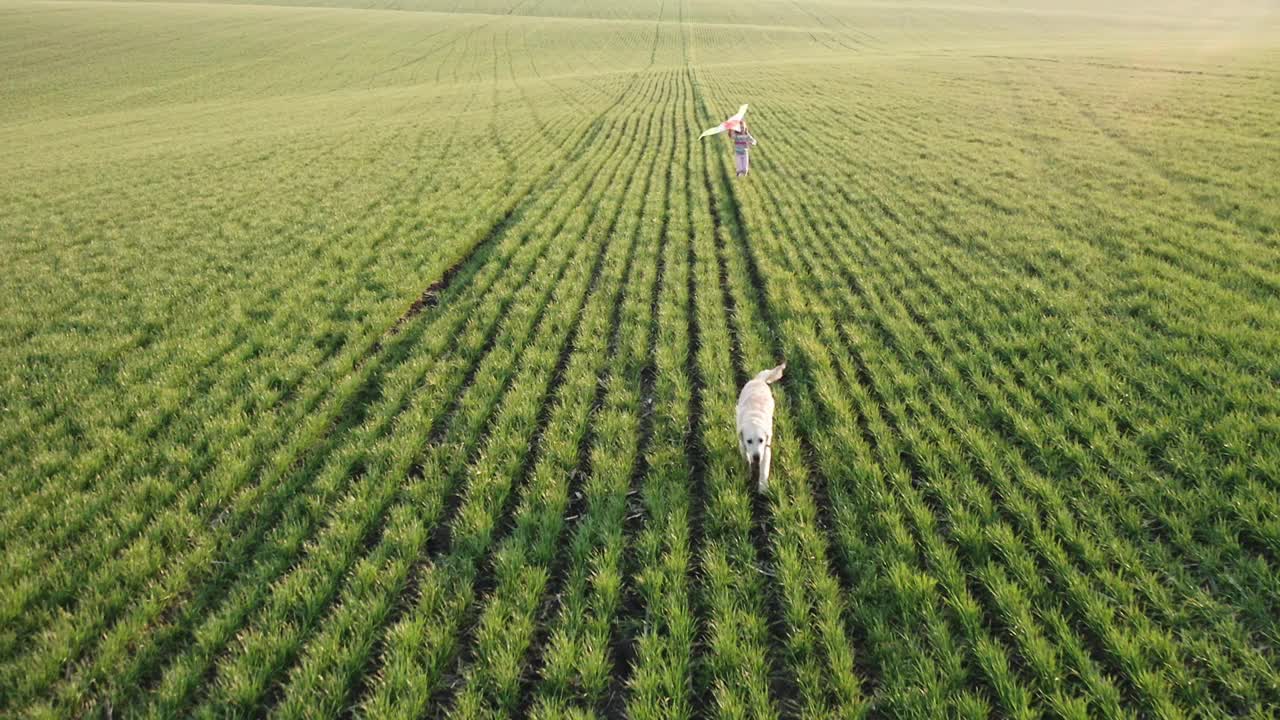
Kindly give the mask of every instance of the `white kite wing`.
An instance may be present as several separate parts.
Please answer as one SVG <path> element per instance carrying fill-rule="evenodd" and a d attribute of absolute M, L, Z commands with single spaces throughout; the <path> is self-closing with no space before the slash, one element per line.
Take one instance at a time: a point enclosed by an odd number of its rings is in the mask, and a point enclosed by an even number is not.
<path fill-rule="evenodd" d="M 719 125 L 704 131 L 699 137 L 699 139 L 725 132 L 732 126 L 743 120 L 748 109 L 748 104 L 743 104 L 735 114 Z"/>

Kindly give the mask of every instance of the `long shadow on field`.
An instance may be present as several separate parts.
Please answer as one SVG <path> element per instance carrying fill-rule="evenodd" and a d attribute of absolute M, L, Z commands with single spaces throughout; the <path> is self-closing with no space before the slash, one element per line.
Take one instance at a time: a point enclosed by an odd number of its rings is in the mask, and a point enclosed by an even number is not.
<path fill-rule="evenodd" d="M 739 206 L 724 164 L 709 160 L 706 145 L 701 145 L 704 184 L 710 203 L 708 208 L 713 221 L 716 259 L 721 298 L 725 308 L 730 339 L 735 387 L 743 387 L 749 376 L 742 350 L 735 299 L 731 289 L 725 243 L 719 230 L 723 228 L 742 246 L 752 286 L 752 295 L 758 311 L 768 327 L 769 348 L 776 358 L 782 357 L 782 349 L 778 339 L 777 325 L 764 295 L 763 284 L 753 258 L 745 249 L 749 244 Z M 799 699 L 799 688 L 789 669 L 778 655 L 778 649 L 786 647 L 784 615 L 776 582 L 763 582 L 770 641 L 768 650 L 770 670 L 770 693 L 784 714 Z M 753 490 L 751 538 L 764 576 L 774 578 L 776 561 L 769 538 L 774 535 L 768 501 Z M 690 71 L 690 83 L 703 116 L 711 117 L 696 80 Z M 720 188 L 716 188 L 712 175 L 713 163 L 719 172 Z"/>

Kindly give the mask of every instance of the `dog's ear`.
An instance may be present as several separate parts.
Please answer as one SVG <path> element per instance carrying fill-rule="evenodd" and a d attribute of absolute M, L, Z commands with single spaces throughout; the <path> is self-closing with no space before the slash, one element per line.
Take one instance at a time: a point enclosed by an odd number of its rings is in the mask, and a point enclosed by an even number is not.
<path fill-rule="evenodd" d="M 783 377 L 783 373 L 786 367 L 786 363 L 784 362 L 768 371 L 765 378 L 766 382 L 770 384 L 775 383 Z"/>

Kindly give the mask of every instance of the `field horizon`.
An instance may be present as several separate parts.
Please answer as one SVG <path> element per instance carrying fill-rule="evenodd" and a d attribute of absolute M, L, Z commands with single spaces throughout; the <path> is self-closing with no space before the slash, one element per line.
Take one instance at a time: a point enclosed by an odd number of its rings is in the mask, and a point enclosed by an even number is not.
<path fill-rule="evenodd" d="M 1273 0 L 1051 3 L 1046 0 L 658 0 L 646 3 L 516 0 L 0 1 L 0 243 L 7 261 L 0 299 L 0 717 L 1271 718 L 1280 704 L 1280 8 Z M 781 361 L 770 491 L 758 495 L 736 448 L 733 404 L 748 377 Z M 750 175 L 737 179 L 727 138 L 697 136 L 745 103 L 754 137 Z"/>

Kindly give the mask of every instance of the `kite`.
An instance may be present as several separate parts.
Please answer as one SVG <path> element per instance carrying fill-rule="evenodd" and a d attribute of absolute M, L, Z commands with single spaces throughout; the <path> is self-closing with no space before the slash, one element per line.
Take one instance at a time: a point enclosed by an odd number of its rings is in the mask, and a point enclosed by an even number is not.
<path fill-rule="evenodd" d="M 744 103 L 735 114 L 720 124 L 705 131 L 699 136 L 699 139 L 712 135 L 720 134 L 732 128 L 741 128 L 748 105 Z"/>

